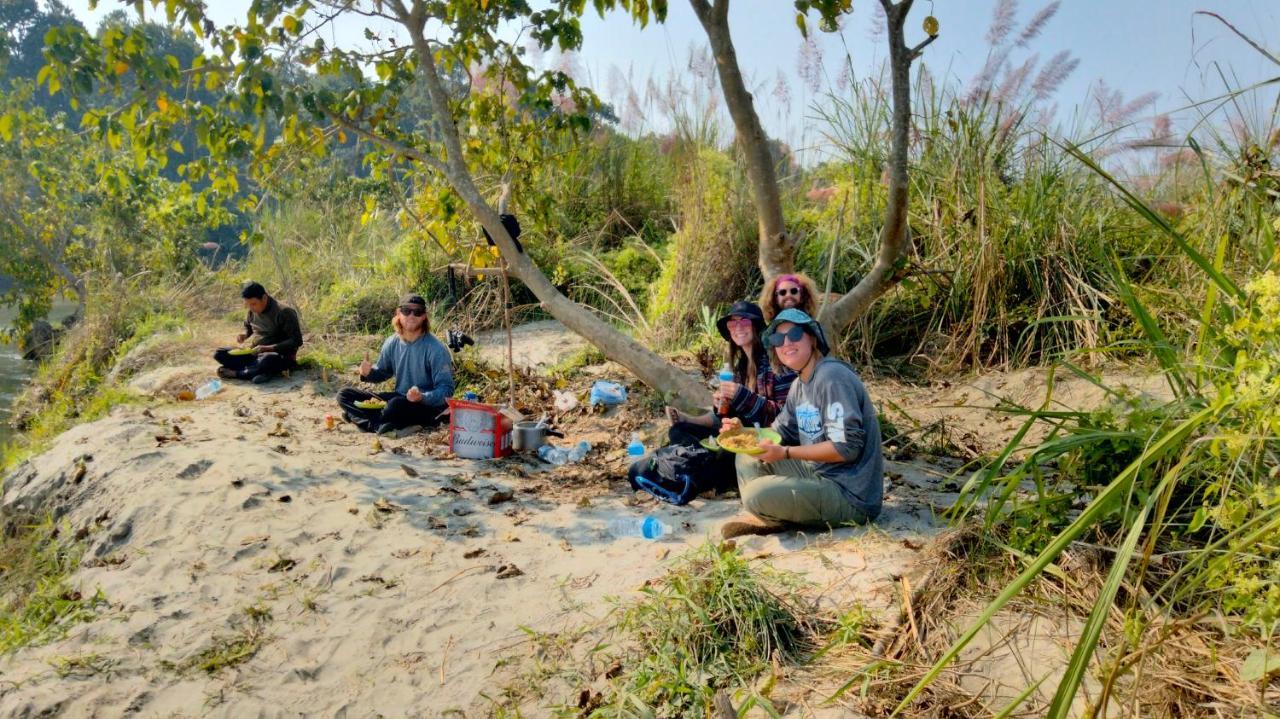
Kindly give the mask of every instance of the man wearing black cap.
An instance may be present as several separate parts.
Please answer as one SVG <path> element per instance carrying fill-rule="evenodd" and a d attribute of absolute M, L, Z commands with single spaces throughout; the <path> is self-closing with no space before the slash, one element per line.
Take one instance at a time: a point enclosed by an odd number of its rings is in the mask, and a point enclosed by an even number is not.
<path fill-rule="evenodd" d="M 399 433 L 439 423 L 454 390 L 453 367 L 448 349 L 431 334 L 426 303 L 421 296 L 412 293 L 402 298 L 392 322 L 395 333 L 384 341 L 376 363 L 371 363 L 367 356 L 358 369 L 360 381 L 376 383 L 395 378 L 395 391 L 375 394 L 358 388 L 347 388 L 340 391 L 337 398 L 347 420 L 354 423 L 362 430 L 382 434 Z M 385 404 L 381 406 L 370 406 L 371 401 Z"/>
<path fill-rule="evenodd" d="M 296 367 L 296 355 L 303 343 L 302 332 L 297 311 L 290 307 L 282 305 L 269 295 L 260 283 L 251 280 L 243 285 L 241 295 L 247 310 L 243 333 L 236 338 L 237 346 L 252 338 L 249 348 L 219 348 L 213 356 L 220 366 L 217 374 L 224 379 L 245 379 L 261 385 L 281 372 Z"/>

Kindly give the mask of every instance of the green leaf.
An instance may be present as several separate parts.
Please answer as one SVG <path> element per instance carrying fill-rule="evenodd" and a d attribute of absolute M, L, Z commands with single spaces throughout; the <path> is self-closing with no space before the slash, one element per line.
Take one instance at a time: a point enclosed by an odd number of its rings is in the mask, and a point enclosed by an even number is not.
<path fill-rule="evenodd" d="M 11 142 L 13 139 L 13 118 L 12 114 L 7 113 L 0 116 L 0 138 L 7 142 Z"/>
<path fill-rule="evenodd" d="M 1267 648 L 1260 648 L 1254 650 L 1246 659 L 1242 665 L 1240 675 L 1243 680 L 1251 682 L 1259 681 L 1280 671 L 1280 651 L 1271 650 Z"/>
<path fill-rule="evenodd" d="M 795 20 L 795 22 L 803 37 L 807 38 L 807 26 L 805 17 L 803 13 L 797 13 Z"/>

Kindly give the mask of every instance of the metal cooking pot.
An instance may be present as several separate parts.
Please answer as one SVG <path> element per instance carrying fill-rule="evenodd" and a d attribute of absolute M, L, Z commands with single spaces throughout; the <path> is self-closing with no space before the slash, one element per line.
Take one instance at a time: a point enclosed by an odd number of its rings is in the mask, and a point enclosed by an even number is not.
<path fill-rule="evenodd" d="M 548 436 L 563 438 L 563 433 L 551 429 L 544 423 L 537 421 L 520 421 L 515 424 L 512 433 L 512 449 L 519 452 L 535 451 L 545 443 Z"/>

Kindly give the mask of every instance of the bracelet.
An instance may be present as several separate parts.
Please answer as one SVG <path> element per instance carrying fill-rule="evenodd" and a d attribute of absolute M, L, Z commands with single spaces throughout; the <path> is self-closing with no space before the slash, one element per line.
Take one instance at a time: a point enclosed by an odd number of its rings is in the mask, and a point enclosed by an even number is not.
<path fill-rule="evenodd" d="M 785 458 L 789 460 L 791 458 L 790 455 L 790 448 L 791 447 L 788 446 L 784 447 L 784 454 Z"/>

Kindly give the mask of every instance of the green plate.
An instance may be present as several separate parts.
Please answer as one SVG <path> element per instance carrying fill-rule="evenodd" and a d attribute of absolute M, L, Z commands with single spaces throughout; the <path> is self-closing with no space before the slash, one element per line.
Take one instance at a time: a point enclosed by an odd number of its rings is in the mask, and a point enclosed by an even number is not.
<path fill-rule="evenodd" d="M 366 410 L 380 410 L 385 408 L 386 402 L 380 399 L 372 399 L 370 400 L 358 401 L 354 403 L 354 406 L 359 409 Z"/>
<path fill-rule="evenodd" d="M 758 439 L 768 439 L 776 444 L 781 442 L 781 437 L 779 433 L 771 429 L 766 428 L 758 429 L 747 428 L 742 431 L 745 433 L 749 432 L 757 434 Z M 718 448 L 731 452 L 739 454 L 756 455 L 762 454 L 763 450 L 758 448 L 750 449 L 737 449 L 717 443 Z"/>
<path fill-rule="evenodd" d="M 249 355 L 253 354 L 253 349 L 249 348 L 235 348 L 237 349 L 232 349 L 227 353 L 232 356 L 242 356 Z"/>

